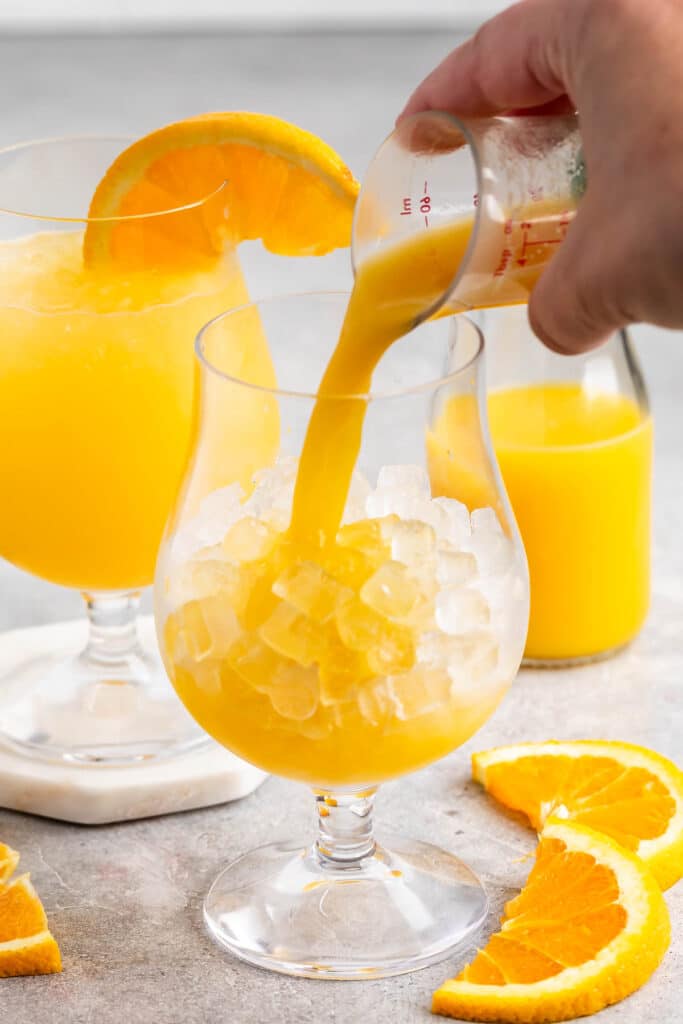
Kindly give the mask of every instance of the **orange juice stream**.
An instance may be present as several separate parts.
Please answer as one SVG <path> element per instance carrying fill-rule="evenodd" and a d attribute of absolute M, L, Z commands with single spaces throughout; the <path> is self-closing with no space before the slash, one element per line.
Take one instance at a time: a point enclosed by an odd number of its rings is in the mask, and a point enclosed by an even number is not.
<path fill-rule="evenodd" d="M 329 401 L 329 397 L 369 393 L 373 370 L 388 347 L 412 328 L 420 317 L 446 291 L 467 248 L 472 228 L 472 220 L 465 220 L 420 235 L 367 260 L 358 270 L 338 343 L 320 384 L 318 394 L 324 401 L 317 402 L 310 421 L 300 462 L 293 507 L 292 532 L 298 536 L 323 540 L 333 538 L 341 520 L 351 477 L 358 455 L 366 406 L 364 401 L 350 398 Z"/>

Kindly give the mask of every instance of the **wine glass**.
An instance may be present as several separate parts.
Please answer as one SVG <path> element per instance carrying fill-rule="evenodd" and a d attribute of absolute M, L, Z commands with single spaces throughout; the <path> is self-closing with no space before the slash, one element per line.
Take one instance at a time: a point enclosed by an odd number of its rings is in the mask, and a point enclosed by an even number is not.
<path fill-rule="evenodd" d="M 175 689 L 193 716 L 219 743 L 265 770 L 306 783 L 314 792 L 318 817 L 317 841 L 272 842 L 232 862 L 215 881 L 204 903 L 204 918 L 215 940 L 244 960 L 287 974 L 340 979 L 374 978 L 415 970 L 442 958 L 477 929 L 486 916 L 487 897 L 475 874 L 453 855 L 421 842 L 394 837 L 386 848 L 373 837 L 372 811 L 377 785 L 442 758 L 470 737 L 492 713 L 516 674 L 523 651 L 528 615 L 528 582 L 525 558 L 492 451 L 486 423 L 482 334 L 462 317 L 427 322 L 392 346 L 375 371 L 371 393 L 326 397 L 327 455 L 304 510 L 309 521 L 323 520 L 340 485 L 339 466 L 355 463 L 340 527 L 333 537 L 306 535 L 292 513 L 297 470 L 320 379 L 338 336 L 348 296 L 342 293 L 312 293 L 265 300 L 221 315 L 200 331 L 196 345 L 199 385 L 197 419 L 188 470 L 159 556 L 155 587 L 156 622 L 163 656 Z M 357 458 L 348 424 L 358 413 L 365 418 Z"/>
<path fill-rule="evenodd" d="M 152 583 L 158 546 L 182 472 L 190 438 L 193 401 L 193 339 L 201 324 L 227 306 L 245 301 L 246 290 L 232 250 L 199 267 L 192 227 L 218 195 L 173 209 L 170 194 L 161 192 L 150 199 L 149 214 L 99 220 L 88 217 L 89 202 L 102 175 L 128 143 L 124 138 L 80 137 L 29 142 L 0 151 L 0 493 L 0 556 L 50 582 L 78 589 L 85 597 L 88 616 L 80 648 L 72 630 L 34 635 L 27 655 L 0 679 L 0 739 L 29 756 L 93 764 L 123 764 L 182 753 L 208 741 L 174 695 L 157 652 L 139 639 L 137 619 L 140 591 Z M 181 254 L 172 242 L 180 237 L 189 239 Z M 89 238 L 90 258 L 83 255 Z"/>

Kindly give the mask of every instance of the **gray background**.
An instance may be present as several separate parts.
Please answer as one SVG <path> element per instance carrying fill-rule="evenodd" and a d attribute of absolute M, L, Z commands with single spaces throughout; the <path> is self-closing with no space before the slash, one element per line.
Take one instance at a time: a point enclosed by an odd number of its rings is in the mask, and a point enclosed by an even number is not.
<path fill-rule="evenodd" d="M 301 788 L 271 779 L 253 797 L 226 808 L 90 831 L 0 811 L 0 837 L 25 852 L 23 867 L 32 870 L 66 957 L 63 976 L 0 983 L 0 1019 L 17 1024 L 72 1024 L 155 1021 L 164 1024 L 220 1019 L 241 1024 L 278 1019 L 287 1022 L 426 1021 L 432 988 L 462 965 L 462 956 L 414 976 L 354 986 L 271 977 L 224 957 L 203 937 L 199 898 L 224 860 L 269 838 L 310 828 L 312 811 Z M 183 116 L 213 109 L 254 109 L 281 115 L 323 136 L 360 176 L 411 88 L 453 44 L 456 38 L 441 34 L 194 36 L 0 38 L 0 143 L 73 132 L 123 132 L 136 135 Z M 533 835 L 492 808 L 468 780 L 468 750 L 523 739 L 605 736 L 649 744 L 668 756 L 680 756 L 683 715 L 683 643 L 681 639 L 683 558 L 679 511 L 683 508 L 682 436 L 683 340 L 678 334 L 642 328 L 635 332 L 651 394 L 656 424 L 655 532 L 653 606 L 647 626 L 630 651 L 609 663 L 573 672 L 523 673 L 496 716 L 464 750 L 408 780 L 387 786 L 379 801 L 379 822 L 454 848 L 478 870 L 491 889 L 495 913 L 528 868 L 516 860 L 533 847 Z M 0 564 L 0 629 L 70 618 L 80 613 L 79 598 Z M 316 261 L 274 261 L 252 247 L 245 257 L 252 294 L 350 284 L 347 253 Z M 675 1024 L 683 994 L 681 944 L 676 938 L 664 965 L 644 991 L 600 1016 L 612 1024 Z M 668 894 L 676 934 L 683 924 L 683 898 L 678 890 Z"/>

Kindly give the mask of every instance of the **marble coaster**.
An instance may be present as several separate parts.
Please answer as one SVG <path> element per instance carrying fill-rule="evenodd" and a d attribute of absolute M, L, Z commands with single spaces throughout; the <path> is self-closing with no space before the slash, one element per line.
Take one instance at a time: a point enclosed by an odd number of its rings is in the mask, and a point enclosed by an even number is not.
<path fill-rule="evenodd" d="M 244 797 L 256 789 L 266 777 L 264 773 L 210 741 L 201 749 L 181 757 L 128 766 L 106 766 L 70 765 L 28 758 L 0 743 L 0 807 L 86 825 L 102 824 L 161 815 L 219 804 Z M 57 650 L 84 639 L 84 623 L 77 621 L 11 631 L 0 635 L 0 674 L 9 670 L 22 656 L 49 645 Z M 152 636 L 151 616 L 140 623 L 143 641 Z"/>

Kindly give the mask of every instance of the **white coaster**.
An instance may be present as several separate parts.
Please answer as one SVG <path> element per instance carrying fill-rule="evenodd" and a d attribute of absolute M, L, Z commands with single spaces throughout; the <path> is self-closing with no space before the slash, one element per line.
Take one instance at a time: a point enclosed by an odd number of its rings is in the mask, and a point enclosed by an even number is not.
<path fill-rule="evenodd" d="M 185 756 L 126 767 L 74 765 L 30 759 L 0 744 L 0 807 L 86 825 L 102 824 L 166 814 L 214 805 L 241 798 L 255 790 L 266 777 L 260 770 L 244 762 L 212 741 L 206 747 Z M 11 631 L 0 635 L 0 675 L 8 671 L 25 655 L 49 645 L 57 650 L 85 640 L 85 624 L 78 621 Z M 143 641 L 151 637 L 153 628 L 149 617 L 140 623 Z"/>

